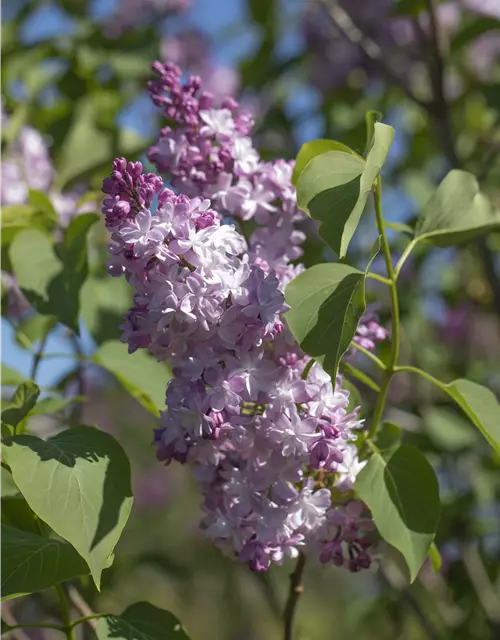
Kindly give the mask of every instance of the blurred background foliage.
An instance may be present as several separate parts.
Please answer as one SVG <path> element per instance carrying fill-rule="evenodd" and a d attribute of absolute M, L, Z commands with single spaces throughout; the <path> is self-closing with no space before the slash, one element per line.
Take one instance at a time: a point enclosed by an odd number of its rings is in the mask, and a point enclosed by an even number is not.
<path fill-rule="evenodd" d="M 384 174 L 384 212 L 397 231 L 408 225 L 451 166 L 473 171 L 492 200 L 500 205 L 500 1 L 494 0 L 52 0 L 4 0 L 2 22 L 2 331 L 2 398 L 10 398 L 13 386 L 35 369 L 45 393 L 45 410 L 29 417 L 29 430 L 50 435 L 67 423 L 97 424 L 119 438 L 133 464 L 135 507 L 100 595 L 89 582 L 79 586 L 88 604 L 95 610 L 121 611 L 127 604 L 144 599 L 176 613 L 194 637 L 209 640 L 256 640 L 279 637 L 281 608 L 287 586 L 288 566 L 258 577 L 213 549 L 198 529 L 199 499 L 190 473 L 178 465 L 165 468 L 155 461 L 151 443 L 155 409 L 162 406 L 168 370 L 141 353 L 129 357 L 119 339 L 121 318 L 131 299 L 125 283 L 105 276 L 106 235 L 100 223 L 88 227 L 90 272 L 79 293 L 82 316 L 79 339 L 53 320 L 54 309 L 42 316 L 36 303 L 21 297 L 16 283 L 28 281 L 27 256 L 38 256 L 35 267 L 40 286 L 51 276 L 51 248 L 26 229 L 48 231 L 58 237 L 77 212 L 98 210 L 100 183 L 115 156 L 141 160 L 161 125 L 145 89 L 153 59 L 172 60 L 188 71 L 197 73 L 217 96 L 235 95 L 256 115 L 258 147 L 265 158 L 293 158 L 302 142 L 319 137 L 333 137 L 362 152 L 366 110 L 379 110 L 396 129 L 396 140 Z M 353 576 L 342 570 L 308 567 L 298 623 L 299 639 L 368 639 L 494 640 L 500 638 L 500 460 L 446 400 L 424 382 L 400 376 L 391 389 L 389 417 L 405 429 L 405 439 L 425 452 L 439 475 L 443 510 L 437 542 L 444 564 L 437 575 L 427 566 L 411 587 L 397 553 L 387 549 L 378 570 Z M 465 376 L 500 392 L 500 233 L 462 247 L 415 253 L 404 268 L 401 291 L 404 360 L 446 381 Z M 52 615 L 55 604 L 47 593 L 5 604 L 6 615 L 24 622 Z M 367 214 L 356 235 L 349 261 L 370 250 L 375 235 L 373 220 Z M 312 237 L 301 260 L 307 264 L 332 258 Z M 375 283 L 370 293 L 383 320 L 387 317 L 386 293 Z M 25 630 L 18 639 L 52 637 L 55 631 Z M 403 251 L 404 239 L 389 228 L 395 257 Z M 88 399 L 70 408 L 63 399 L 75 393 Z M 372 399 L 363 388 L 363 411 L 369 415 Z M 13 504 L 5 497 L 1 517 L 8 520 Z M 41 341 L 48 357 L 37 361 Z M 91 631 L 80 625 L 78 633 L 90 637 Z"/>

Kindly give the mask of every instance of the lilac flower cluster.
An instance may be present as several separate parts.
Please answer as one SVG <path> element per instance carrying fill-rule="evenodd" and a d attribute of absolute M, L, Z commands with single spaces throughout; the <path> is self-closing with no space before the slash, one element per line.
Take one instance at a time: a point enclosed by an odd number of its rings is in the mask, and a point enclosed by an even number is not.
<path fill-rule="evenodd" d="M 213 96 L 201 90 L 199 78 L 191 77 L 182 85 L 178 67 L 154 63 L 159 79 L 149 84 L 153 101 L 162 107 L 169 122 L 149 155 L 180 195 L 167 188 L 156 174 L 143 173 L 141 164 L 115 159 L 111 176 L 103 182 L 103 212 L 112 237 L 110 267 L 112 275 L 124 275 L 135 290 L 134 305 L 125 319 L 123 338 L 131 351 L 144 347 L 161 360 L 171 361 L 174 375 L 167 388 L 166 405 L 155 439 L 158 458 L 167 463 L 173 460 L 192 465 L 204 495 L 202 529 L 219 547 L 260 571 L 300 551 L 316 554 L 320 561 L 359 570 L 370 566 L 370 540 L 366 535 L 373 527 L 370 518 L 362 517 L 364 506 L 352 498 L 352 484 L 362 465 L 352 438 L 362 423 L 357 409 L 348 412 L 349 396 L 338 378 L 333 385 L 329 376 L 299 349 L 282 318 L 287 310 L 283 288 L 303 267 L 291 263 L 300 256 L 304 235 L 294 227 L 300 217 L 291 183 L 292 163 L 281 160 L 271 163 L 262 162 L 249 136 L 253 122 L 232 99 L 215 108 Z M 252 219 L 258 225 L 248 242 L 234 225 L 224 224 L 227 214 L 244 221 Z M 364 328 L 365 338 L 381 339 L 370 318 Z"/>

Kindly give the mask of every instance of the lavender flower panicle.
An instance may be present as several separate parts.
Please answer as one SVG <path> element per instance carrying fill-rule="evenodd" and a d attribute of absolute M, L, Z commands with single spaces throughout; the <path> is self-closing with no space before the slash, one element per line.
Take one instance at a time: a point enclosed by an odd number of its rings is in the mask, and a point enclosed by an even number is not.
<path fill-rule="evenodd" d="M 343 565 L 353 571 L 370 566 L 370 540 L 365 535 L 374 527 L 368 517 L 363 518 L 364 505 L 351 499 L 352 483 L 363 464 L 351 439 L 362 424 L 357 410 L 348 413 L 349 393 L 315 364 L 302 380 L 309 358 L 299 349 L 282 318 L 287 309 L 283 287 L 304 268 L 291 262 L 299 257 L 304 236 L 294 225 L 303 215 L 298 211 L 291 181 L 292 163 L 281 160 L 271 163 L 262 162 L 249 137 L 252 122 L 233 100 L 226 100 L 216 109 L 211 95 L 202 91 L 198 77 L 180 83 L 181 71 L 173 64 L 154 63 L 158 78 L 149 85 L 153 101 L 162 108 L 169 123 L 149 155 L 181 195 L 176 195 L 154 174 L 142 174 L 140 163 L 127 163 L 122 157 L 114 161 L 112 175 L 103 182 L 103 211 L 111 237 L 109 270 L 113 276 L 124 275 L 134 289 L 134 303 L 125 320 L 122 338 L 131 351 L 145 347 L 159 359 L 171 361 L 174 377 L 167 386 L 166 406 L 154 435 L 158 459 L 168 464 L 173 460 L 191 465 L 204 495 L 202 529 L 222 549 L 248 563 L 254 571 L 266 571 L 272 563 L 296 556 L 301 548 L 317 555 L 321 562 Z M 222 224 L 225 215 L 256 222 L 258 227 L 247 242 L 234 225 Z M 365 335 L 375 331 L 369 318 Z M 332 501 L 332 487 L 341 499 Z"/>

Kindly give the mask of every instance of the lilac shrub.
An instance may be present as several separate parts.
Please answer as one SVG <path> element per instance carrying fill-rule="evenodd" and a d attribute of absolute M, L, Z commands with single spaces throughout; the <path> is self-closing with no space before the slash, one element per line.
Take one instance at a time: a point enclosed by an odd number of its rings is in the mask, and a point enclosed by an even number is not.
<path fill-rule="evenodd" d="M 103 181 L 103 211 L 111 237 L 109 271 L 114 276 L 124 275 L 134 290 L 134 305 L 125 319 L 123 338 L 132 352 L 141 347 L 172 364 L 174 377 L 167 386 L 166 403 L 155 437 L 158 459 L 168 464 L 173 460 L 192 465 L 203 495 L 202 529 L 220 548 L 259 571 L 303 551 L 353 571 L 369 567 L 372 523 L 362 503 L 354 501 L 351 491 L 356 474 L 362 466 L 353 439 L 362 423 L 358 408 L 349 411 L 349 392 L 343 389 L 340 375 L 333 386 L 329 376 L 299 348 L 282 318 L 287 309 L 283 287 L 304 269 L 293 261 L 300 257 L 304 235 L 295 227 L 304 215 L 298 211 L 291 179 L 293 163 L 282 160 L 263 163 L 251 140 L 252 118 L 231 98 L 215 106 L 213 95 L 202 90 L 199 78 L 191 77 L 182 85 L 180 68 L 154 63 L 159 78 L 149 84 L 153 102 L 162 108 L 168 123 L 149 155 L 160 172 L 167 175 L 175 194 L 157 174 L 143 172 L 141 163 L 115 159 L 111 176 Z M 386 334 L 370 316 L 362 326 L 359 337 L 369 349 Z M 229 215 L 236 223 L 252 221 L 256 228 L 247 240 L 234 224 L 225 224 Z"/>

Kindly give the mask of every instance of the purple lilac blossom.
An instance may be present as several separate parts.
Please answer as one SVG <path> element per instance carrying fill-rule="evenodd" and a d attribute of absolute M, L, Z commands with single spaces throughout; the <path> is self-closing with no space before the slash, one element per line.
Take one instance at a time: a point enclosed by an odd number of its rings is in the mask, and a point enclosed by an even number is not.
<path fill-rule="evenodd" d="M 111 237 L 109 269 L 113 276 L 124 276 L 134 289 L 134 303 L 125 320 L 122 338 L 132 352 L 139 347 L 172 364 L 174 377 L 167 386 L 166 401 L 155 436 L 158 459 L 168 464 L 173 460 L 191 465 L 202 490 L 204 514 L 201 525 L 207 535 L 223 550 L 245 562 L 255 571 L 266 571 L 270 565 L 303 552 L 316 554 L 321 562 L 347 566 L 352 572 L 370 566 L 370 540 L 365 534 L 374 528 L 363 504 L 352 499 L 351 491 L 356 474 L 363 467 L 352 440 L 362 424 L 357 409 L 348 413 L 349 395 L 339 378 L 333 382 L 317 363 L 302 378 L 310 359 L 300 350 L 284 321 L 284 286 L 304 268 L 291 262 L 300 257 L 304 235 L 294 227 L 304 216 L 298 211 L 291 179 L 293 163 L 282 160 L 263 163 L 251 140 L 252 120 L 231 98 L 216 107 L 213 95 L 201 90 L 200 78 L 191 77 L 182 85 L 180 69 L 173 65 L 153 64 L 160 79 L 149 83 L 153 101 L 164 110 L 168 123 L 149 155 L 180 195 L 165 187 L 157 174 L 143 173 L 141 163 L 128 163 L 122 158 L 115 159 L 111 176 L 103 181 L 103 211 Z M 252 219 L 258 227 L 247 241 L 234 225 L 222 224 L 227 214 L 244 221 Z M 383 339 L 368 317 L 363 338 Z M 340 499 L 332 501 L 331 486 Z"/>

